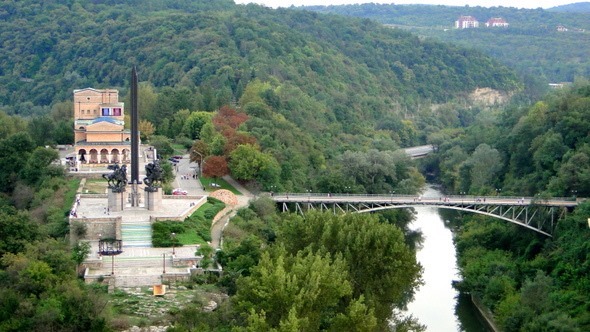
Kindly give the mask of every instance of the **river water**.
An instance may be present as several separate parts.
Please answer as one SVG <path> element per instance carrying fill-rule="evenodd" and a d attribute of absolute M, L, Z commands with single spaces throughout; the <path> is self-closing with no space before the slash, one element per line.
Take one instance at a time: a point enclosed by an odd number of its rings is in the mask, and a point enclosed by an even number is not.
<path fill-rule="evenodd" d="M 452 286 L 452 281 L 460 279 L 457 267 L 456 253 L 451 230 L 446 228 L 437 208 L 427 207 L 416 208 L 416 219 L 410 227 L 415 230 L 419 229 L 423 236 L 423 244 L 417 253 L 417 258 L 424 270 L 422 276 L 424 283 L 416 293 L 414 301 L 408 305 L 408 313 L 418 319 L 421 324 L 426 325 L 429 332 L 448 331 L 474 332 L 489 331 L 481 321 L 480 317 L 468 298 L 460 295 Z M 442 194 L 429 186 L 423 194 L 424 197 L 438 197 Z"/>

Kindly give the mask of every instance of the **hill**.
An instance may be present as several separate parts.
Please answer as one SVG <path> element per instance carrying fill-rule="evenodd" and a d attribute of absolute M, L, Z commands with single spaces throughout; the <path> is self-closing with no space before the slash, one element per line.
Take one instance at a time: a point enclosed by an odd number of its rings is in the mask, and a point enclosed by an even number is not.
<path fill-rule="evenodd" d="M 472 109 L 466 97 L 478 88 L 489 88 L 508 96 L 521 87 L 512 71 L 479 52 L 422 39 L 405 31 L 392 29 L 372 21 L 287 9 L 275 10 L 255 5 L 238 6 L 229 1 L 150 0 L 68 1 L 46 1 L 39 3 L 30 0 L 2 4 L 0 27 L 6 52 L 0 55 L 0 101 L 6 114 L 41 115 L 53 107 L 53 120 L 45 118 L 31 128 L 39 145 L 72 144 L 68 135 L 54 136 L 52 126 L 69 132 L 68 113 L 72 90 L 86 87 L 119 89 L 125 95 L 131 67 L 137 64 L 142 82 L 141 117 L 155 125 L 155 134 L 179 141 L 185 134 L 189 144 L 203 136 L 197 131 L 186 133 L 182 129 L 190 114 L 198 111 L 213 112 L 225 105 L 231 105 L 250 117 L 240 129 L 254 136 L 263 152 L 271 154 L 281 165 L 281 185 L 290 190 L 315 189 L 319 177 L 325 176 L 323 190 L 330 190 L 334 174 L 344 174 L 350 161 L 341 156 L 347 151 L 389 151 L 421 143 L 428 133 L 453 123 L 468 123 L 478 109 Z M 401 172 L 394 177 L 370 177 L 356 190 L 360 192 L 394 190 L 404 179 Z M 222 154 L 224 141 L 210 136 L 216 155 Z M 433 109 L 430 105 L 450 102 L 461 100 L 454 107 Z M 360 164 L 367 156 L 348 155 Z M 276 185 L 274 177 L 263 185 Z M 340 183 L 350 183 L 355 180 L 343 178 Z M 403 189 L 409 193 L 415 189 L 411 186 Z"/>
<path fill-rule="evenodd" d="M 501 90 L 513 90 L 517 84 L 510 72 L 479 54 L 429 41 L 423 41 L 407 33 L 385 29 L 371 22 L 290 10 L 273 10 L 254 5 L 236 6 L 230 1 L 212 1 L 198 2 L 182 0 L 167 1 L 157 0 L 142 1 L 138 11 L 137 1 L 54 1 L 24 1 L 5 3 L 0 9 L 2 37 L 5 51 L 0 60 L 0 103 L 6 107 L 28 102 L 36 106 L 49 105 L 56 101 L 69 100 L 72 89 L 89 86 L 125 87 L 129 69 L 133 65 L 140 66 L 142 79 L 157 87 L 180 86 L 203 90 L 207 87 L 228 94 L 223 102 L 238 99 L 244 86 L 253 78 L 297 85 L 306 94 L 323 103 L 342 106 L 342 102 L 333 100 L 333 94 L 343 94 L 343 100 L 355 95 L 383 97 L 378 108 L 382 110 L 395 103 L 410 104 L 417 99 L 444 100 L 479 87 L 489 87 Z M 16 106 L 15 112 L 28 112 Z M 355 103 L 360 99 L 356 97 L 348 101 Z"/>
<path fill-rule="evenodd" d="M 304 7 L 304 9 L 325 13 L 329 13 L 373 19 L 382 23 L 411 31 L 423 36 L 479 50 L 514 69 L 525 79 L 532 82 L 537 81 L 543 85 L 552 82 L 571 82 L 578 78 L 590 76 L 590 62 L 585 54 L 590 53 L 590 21 L 585 13 L 575 13 L 559 12 L 539 9 L 520 9 L 504 7 L 463 7 L 420 5 L 390 5 L 365 4 L 361 5 L 331 6 L 320 6 Z M 460 15 L 474 16 L 480 23 L 480 29 L 454 29 L 454 23 Z M 484 23 L 492 17 L 501 17 L 510 24 L 508 28 L 484 28 Z M 558 31 L 557 26 L 564 26 L 568 31 Z"/>
<path fill-rule="evenodd" d="M 590 2 L 577 2 L 579 3 L 575 3 L 559 6 L 553 7 L 548 9 L 548 11 L 561 12 L 583 13 L 589 13 L 590 11 Z"/>

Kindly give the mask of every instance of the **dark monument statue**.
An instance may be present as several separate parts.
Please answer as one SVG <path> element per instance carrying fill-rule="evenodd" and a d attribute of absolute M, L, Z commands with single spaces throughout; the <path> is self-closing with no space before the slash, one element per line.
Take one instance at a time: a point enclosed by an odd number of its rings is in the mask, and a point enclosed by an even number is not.
<path fill-rule="evenodd" d="M 123 192 L 127 183 L 127 175 L 126 173 L 127 169 L 126 165 L 120 166 L 116 164 L 114 165 L 109 165 L 107 168 L 114 171 L 111 173 L 104 174 L 101 176 L 108 181 L 108 187 L 111 188 L 115 192 Z"/>
<path fill-rule="evenodd" d="M 146 172 L 146 176 L 143 181 L 146 186 L 147 191 L 155 192 L 160 187 L 163 177 L 163 171 L 158 161 L 157 160 L 152 163 L 147 164 L 145 167 Z"/>

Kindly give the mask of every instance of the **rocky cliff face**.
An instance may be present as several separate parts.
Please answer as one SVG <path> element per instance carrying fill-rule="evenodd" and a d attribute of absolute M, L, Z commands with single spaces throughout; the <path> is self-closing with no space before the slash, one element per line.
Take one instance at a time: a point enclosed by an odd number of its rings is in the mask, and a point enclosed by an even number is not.
<path fill-rule="evenodd" d="M 504 104 L 509 101 L 510 97 L 511 97 L 511 93 L 507 93 L 496 90 L 489 88 L 476 88 L 468 97 L 471 102 L 475 104 L 482 104 L 485 106 L 490 106 L 500 104 Z"/>

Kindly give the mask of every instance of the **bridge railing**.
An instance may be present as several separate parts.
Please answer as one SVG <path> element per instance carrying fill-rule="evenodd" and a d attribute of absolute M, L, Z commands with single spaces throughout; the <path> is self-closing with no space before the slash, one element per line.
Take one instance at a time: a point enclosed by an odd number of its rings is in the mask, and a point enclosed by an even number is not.
<path fill-rule="evenodd" d="M 574 202 L 584 199 L 575 197 L 544 197 L 542 198 L 534 196 L 533 197 L 527 196 L 507 196 L 497 195 L 491 196 L 469 195 L 439 195 L 435 196 L 417 195 L 391 194 L 366 194 L 344 193 L 301 193 L 279 192 L 269 194 L 270 196 L 300 198 L 309 198 L 348 197 L 385 198 L 383 199 L 392 198 L 397 198 L 401 199 L 406 198 L 417 198 L 426 200 L 430 200 L 442 198 L 446 198 L 454 200 L 458 200 L 462 199 L 468 201 L 486 198 L 487 199 L 497 199 L 508 200 L 512 199 L 516 200 L 537 201 L 545 201 L 549 200 L 556 201 L 570 201 Z"/>

